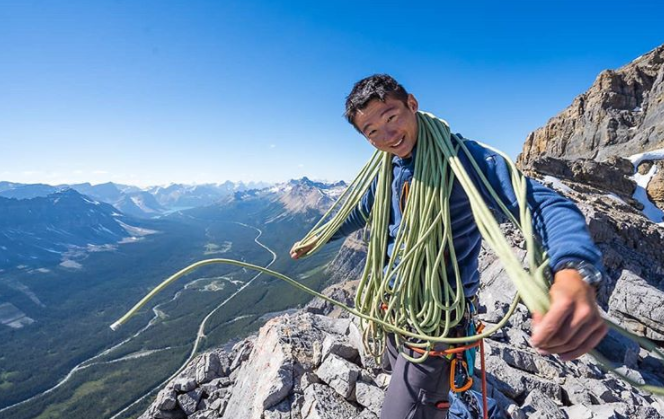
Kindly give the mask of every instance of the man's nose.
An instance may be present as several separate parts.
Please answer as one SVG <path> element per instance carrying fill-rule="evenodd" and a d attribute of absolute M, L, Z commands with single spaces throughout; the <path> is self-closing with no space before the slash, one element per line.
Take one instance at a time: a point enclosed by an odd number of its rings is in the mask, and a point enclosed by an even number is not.
<path fill-rule="evenodd" d="M 395 129 L 391 129 L 389 128 L 385 130 L 384 142 L 390 144 L 391 143 L 397 139 L 398 133 Z"/>

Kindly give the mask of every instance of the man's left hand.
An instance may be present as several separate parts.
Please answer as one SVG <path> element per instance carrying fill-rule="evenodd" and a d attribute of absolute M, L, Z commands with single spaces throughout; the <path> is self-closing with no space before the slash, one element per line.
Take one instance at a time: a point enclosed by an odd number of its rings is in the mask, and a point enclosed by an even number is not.
<path fill-rule="evenodd" d="M 531 342 L 541 355 L 558 354 L 563 361 L 575 359 L 588 352 L 598 344 L 606 334 L 608 329 L 600 314 L 595 298 L 595 289 L 582 280 L 580 273 L 573 269 L 565 269 L 555 273 L 554 282 L 549 291 L 551 303 L 549 311 L 544 315 L 533 313 L 533 331 Z"/>

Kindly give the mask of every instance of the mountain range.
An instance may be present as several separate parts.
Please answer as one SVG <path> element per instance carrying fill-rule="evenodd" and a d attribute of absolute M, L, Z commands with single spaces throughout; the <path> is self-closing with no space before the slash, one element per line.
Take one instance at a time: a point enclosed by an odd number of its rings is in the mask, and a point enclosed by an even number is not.
<path fill-rule="evenodd" d="M 41 197 L 67 189 L 71 189 L 96 200 L 113 205 L 117 209 L 127 215 L 143 218 L 148 218 L 164 214 L 174 209 L 189 208 L 211 204 L 224 197 L 239 191 L 264 188 L 271 185 L 263 182 L 236 183 L 229 181 L 219 184 L 188 185 L 184 184 L 173 184 L 166 186 L 154 186 L 143 188 L 110 182 L 94 185 L 89 183 L 53 185 L 39 184 L 25 184 L 0 181 L 0 197 L 22 199 Z"/>
<path fill-rule="evenodd" d="M 15 267 L 34 268 L 59 263 L 74 265 L 72 258 L 78 253 L 96 249 L 102 246 L 113 247 L 124 240 L 135 239 L 154 232 L 141 228 L 141 219 L 149 215 L 163 215 L 167 208 L 176 208 L 180 205 L 187 207 L 201 207 L 221 202 L 223 206 L 235 201 L 253 200 L 266 207 L 265 202 L 274 202 L 285 207 L 286 211 L 278 211 L 277 216 L 282 217 L 289 213 L 304 213 L 311 210 L 318 215 L 321 208 L 328 208 L 346 187 L 344 182 L 329 184 L 311 181 L 307 177 L 262 189 L 247 189 L 247 185 L 228 182 L 218 185 L 173 185 L 164 188 L 156 187 L 144 191 L 136 187 L 109 183 L 97 185 L 80 184 L 69 187 L 38 184 L 30 185 L 0 182 L 0 270 Z"/>

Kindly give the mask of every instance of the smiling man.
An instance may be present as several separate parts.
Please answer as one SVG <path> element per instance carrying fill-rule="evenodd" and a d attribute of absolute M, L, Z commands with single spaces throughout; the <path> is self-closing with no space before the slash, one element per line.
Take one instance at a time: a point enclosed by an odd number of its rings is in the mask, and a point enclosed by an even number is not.
<path fill-rule="evenodd" d="M 550 291 L 551 306 L 549 313 L 533 313 L 534 327 L 531 342 L 541 354 L 559 354 L 564 361 L 581 356 L 597 345 L 607 331 L 595 301 L 596 288 L 602 280 L 601 255 L 589 236 L 582 214 L 572 203 L 534 180 L 529 179 L 527 197 L 535 229 L 549 257 L 553 281 Z M 375 148 L 392 154 L 391 205 L 387 252 L 387 260 L 392 256 L 405 202 L 408 198 L 408 186 L 413 178 L 418 137 L 418 101 L 389 75 L 373 75 L 356 83 L 346 101 L 346 118 Z M 447 418 L 449 384 L 449 361 L 443 357 L 430 356 L 423 364 L 411 364 L 396 349 L 394 336 L 389 336 L 384 367 L 393 374 L 381 413 L 381 419 Z M 474 304 L 479 285 L 478 259 L 481 245 L 480 233 L 473 217 L 468 198 L 456 179 L 450 195 L 451 230 L 464 293 L 469 307 Z M 473 141 L 465 140 L 465 144 L 503 203 L 514 213 L 519 213 L 508 170 L 503 158 Z M 365 225 L 374 203 L 376 188 L 375 180 L 359 205 L 334 235 L 333 240 L 347 236 Z M 460 155 L 461 161 L 477 186 L 482 184 L 468 159 Z M 294 247 L 290 255 L 296 259 L 316 245 L 312 243 L 305 247 Z M 494 210 L 500 205 L 481 187 L 486 204 Z M 447 264 L 448 276 L 453 278 L 452 263 Z M 465 334 L 465 324 L 456 334 Z M 406 354 L 412 354 L 409 348 L 401 348 Z"/>

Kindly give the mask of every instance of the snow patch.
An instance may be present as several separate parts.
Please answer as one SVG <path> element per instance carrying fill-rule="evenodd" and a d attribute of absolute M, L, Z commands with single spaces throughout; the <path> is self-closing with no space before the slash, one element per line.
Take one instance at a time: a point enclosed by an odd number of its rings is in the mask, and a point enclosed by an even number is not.
<path fill-rule="evenodd" d="M 664 160 L 664 148 L 663 148 L 633 155 L 627 158 L 632 162 L 636 173 L 630 177 L 637 183 L 637 187 L 634 193 L 633 198 L 644 205 L 643 214 L 655 223 L 664 227 L 664 212 L 652 203 L 648 197 L 646 189 L 649 182 L 656 173 L 658 169 L 656 165 L 652 166 L 647 174 L 643 175 L 637 172 L 636 170 L 643 161 L 654 160 Z"/>
<path fill-rule="evenodd" d="M 664 160 L 664 148 L 658 149 L 642 153 L 638 153 L 627 158 L 630 160 L 634 166 L 635 170 L 639 166 L 641 162 L 649 160 Z"/>
<path fill-rule="evenodd" d="M 79 270 L 83 268 L 83 266 L 79 263 L 72 260 L 65 260 L 59 264 L 59 265 L 65 268 Z"/>
<path fill-rule="evenodd" d="M 149 235 L 154 234 L 156 234 L 158 231 L 129 225 L 123 222 L 118 220 L 118 224 L 127 231 L 127 232 L 133 236 L 137 236 L 140 237 Z"/>
<path fill-rule="evenodd" d="M 97 201 L 88 199 L 86 196 L 82 196 L 83 200 L 88 203 L 91 204 L 95 205 L 99 205 L 101 204 Z"/>
<path fill-rule="evenodd" d="M 564 192 L 571 193 L 574 191 L 566 185 L 559 179 L 553 176 L 547 175 L 545 176 L 544 177 L 544 181 L 551 184 L 554 189 Z"/>
<path fill-rule="evenodd" d="M 631 178 L 636 181 L 637 187 L 632 197 L 644 205 L 643 214 L 655 223 L 660 223 L 664 224 L 664 212 L 652 203 L 648 197 L 646 189 L 648 184 L 652 178 L 657 172 L 658 167 L 654 164 L 647 174 L 643 175 L 637 172 Z"/>

